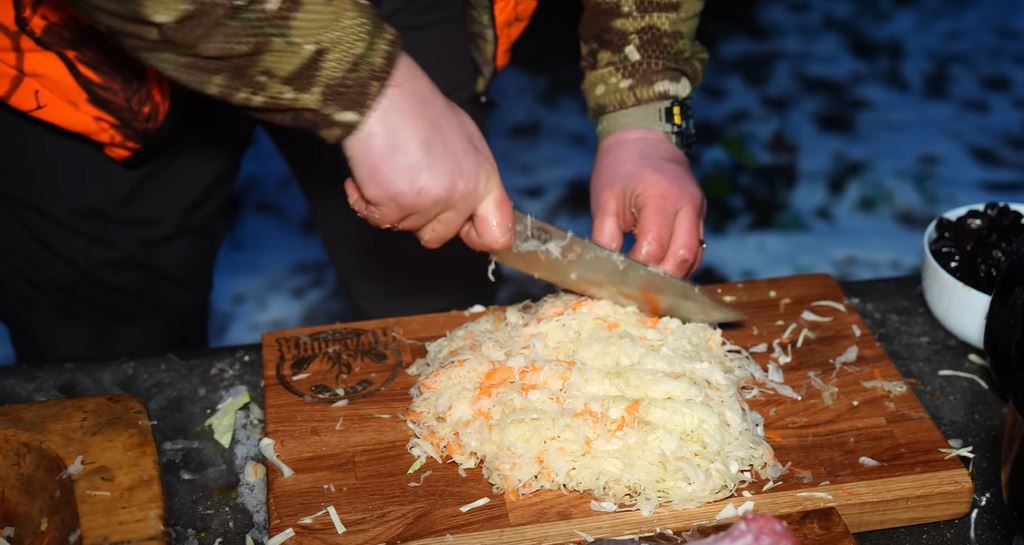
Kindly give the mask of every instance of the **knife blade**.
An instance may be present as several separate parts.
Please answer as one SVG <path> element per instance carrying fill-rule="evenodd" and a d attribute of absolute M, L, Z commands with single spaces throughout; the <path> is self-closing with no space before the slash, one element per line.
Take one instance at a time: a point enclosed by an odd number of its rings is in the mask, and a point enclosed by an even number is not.
<path fill-rule="evenodd" d="M 515 214 L 515 240 L 509 249 L 493 253 L 492 257 L 499 263 L 552 283 L 564 289 L 592 297 L 607 299 L 620 304 L 635 306 L 643 311 L 656 316 L 671 315 L 686 321 L 717 323 L 737 321 L 743 319 L 743 314 L 731 307 L 708 296 L 699 286 L 671 276 L 658 269 L 645 265 L 539 220 L 517 210 Z"/>

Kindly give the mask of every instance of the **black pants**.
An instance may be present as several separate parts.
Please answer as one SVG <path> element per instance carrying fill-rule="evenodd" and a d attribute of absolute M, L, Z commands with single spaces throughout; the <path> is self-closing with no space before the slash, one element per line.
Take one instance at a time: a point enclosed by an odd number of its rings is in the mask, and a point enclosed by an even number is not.
<path fill-rule="evenodd" d="M 87 361 L 197 348 L 206 346 L 208 302 L 215 257 L 229 221 L 233 183 L 251 134 L 251 122 L 225 106 L 191 97 L 175 100 L 165 132 L 127 165 L 111 161 L 95 144 L 0 105 L 0 320 L 8 326 L 19 362 Z M 487 257 L 454 242 L 437 251 L 424 250 L 411 234 L 380 231 L 357 219 L 347 205 L 340 183 L 349 173 L 338 149 L 299 131 L 270 128 L 309 200 L 312 213 L 358 318 L 426 312 L 490 302 L 495 292 L 485 276 Z M 382 16 L 402 33 L 403 48 L 438 82 L 439 87 L 480 121 L 479 105 L 473 93 L 474 68 L 469 53 L 465 22 L 465 0 L 381 0 L 375 4 Z"/>
<path fill-rule="evenodd" d="M 46 362 L 76 359 L 90 360 L 154 353 L 171 349 L 200 347 L 206 344 L 207 309 L 214 260 L 226 229 L 234 179 L 252 129 L 245 120 L 206 102 L 183 97 L 175 101 L 162 135 L 133 161 L 122 165 L 106 157 L 95 144 L 0 104 L 0 318 L 8 327 L 19 362 Z"/>

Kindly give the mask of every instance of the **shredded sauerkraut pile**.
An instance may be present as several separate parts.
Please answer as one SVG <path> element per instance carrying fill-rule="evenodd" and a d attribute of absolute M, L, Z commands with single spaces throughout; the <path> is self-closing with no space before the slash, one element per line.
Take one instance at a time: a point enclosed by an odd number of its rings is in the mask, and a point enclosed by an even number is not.
<path fill-rule="evenodd" d="M 409 373 L 419 375 L 406 421 L 416 434 L 407 447 L 413 456 L 455 461 L 462 469 L 482 466 L 483 475 L 509 499 L 541 489 L 575 490 L 592 494 L 604 508 L 637 509 L 649 515 L 660 503 L 683 509 L 721 498 L 753 479 L 752 471 L 770 479 L 782 471 L 763 435 L 763 419 L 746 405 L 739 390 L 764 374 L 746 352 L 726 344 L 717 328 L 667 317 L 658 319 L 610 302 L 563 294 L 486 315 L 429 344 L 427 356 L 410 367 Z"/>

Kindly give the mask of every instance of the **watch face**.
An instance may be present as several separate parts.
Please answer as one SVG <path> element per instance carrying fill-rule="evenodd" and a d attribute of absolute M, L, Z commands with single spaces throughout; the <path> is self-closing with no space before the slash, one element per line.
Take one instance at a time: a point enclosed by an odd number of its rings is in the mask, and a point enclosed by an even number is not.
<path fill-rule="evenodd" d="M 689 99 L 673 99 L 666 111 L 666 120 L 672 127 L 672 132 L 676 145 L 685 152 L 692 151 L 695 141 L 695 130 L 693 116 Z"/>

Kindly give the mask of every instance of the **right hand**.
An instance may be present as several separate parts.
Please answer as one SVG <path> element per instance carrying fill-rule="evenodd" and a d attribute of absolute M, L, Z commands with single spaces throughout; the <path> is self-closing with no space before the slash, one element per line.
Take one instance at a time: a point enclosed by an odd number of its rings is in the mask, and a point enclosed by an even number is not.
<path fill-rule="evenodd" d="M 471 118 L 456 105 L 445 98 L 432 81 L 410 57 L 402 52 L 380 97 L 361 123 L 342 145 L 353 175 L 344 185 L 350 206 L 362 217 L 377 227 L 414 232 L 423 246 L 436 249 L 458 234 L 469 247 L 482 251 L 494 251 L 510 246 L 514 236 L 512 204 L 502 185 L 494 159 L 481 133 Z"/>

